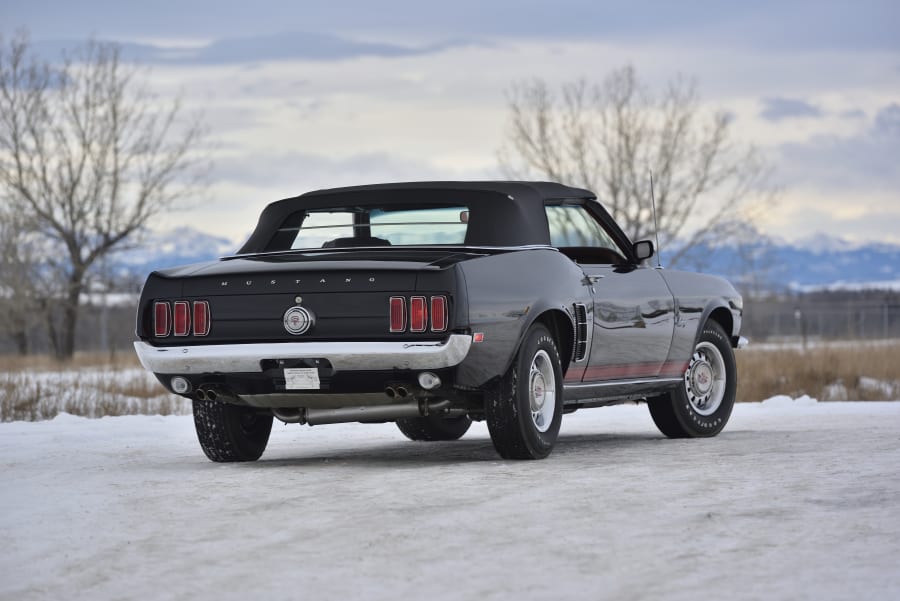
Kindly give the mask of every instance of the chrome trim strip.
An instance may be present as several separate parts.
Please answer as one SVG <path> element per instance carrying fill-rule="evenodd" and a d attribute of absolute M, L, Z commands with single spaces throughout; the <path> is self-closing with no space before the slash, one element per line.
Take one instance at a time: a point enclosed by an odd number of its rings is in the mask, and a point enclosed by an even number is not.
<path fill-rule="evenodd" d="M 472 335 L 452 334 L 443 342 L 310 342 L 264 343 L 156 347 L 142 341 L 135 341 L 134 346 L 141 363 L 146 369 L 155 373 L 179 374 L 261 372 L 261 360 L 268 359 L 324 358 L 329 360 L 336 371 L 410 369 L 439 369 L 458 365 L 466 356 L 472 343 Z"/>
<path fill-rule="evenodd" d="M 613 380 L 588 383 L 564 384 L 564 389 L 576 389 L 599 388 L 617 386 L 653 384 L 667 384 L 680 383 L 683 378 L 642 378 L 644 379 L 620 380 Z"/>
<path fill-rule="evenodd" d="M 294 254 L 318 254 L 341 253 L 360 250 L 444 250 L 450 252 L 462 252 L 484 250 L 490 251 L 495 250 L 503 250 L 507 251 L 522 250 L 544 249 L 553 250 L 559 252 L 557 248 L 543 244 L 530 244 L 532 245 L 498 246 L 434 245 L 407 245 L 385 246 L 355 247 L 304 248 L 252 253 L 235 254 L 222 256 L 218 260 L 230 260 Z"/>

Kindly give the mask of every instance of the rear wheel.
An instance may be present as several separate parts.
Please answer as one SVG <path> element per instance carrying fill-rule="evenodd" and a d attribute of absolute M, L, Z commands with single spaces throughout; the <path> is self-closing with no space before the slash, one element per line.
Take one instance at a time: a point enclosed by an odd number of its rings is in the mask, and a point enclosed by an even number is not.
<path fill-rule="evenodd" d="M 471 419 L 466 415 L 455 417 L 445 418 L 435 414 L 422 417 L 406 418 L 397 419 L 396 424 L 400 431 L 409 439 L 415 441 L 450 441 L 459 439 L 465 434 L 471 425 Z"/>
<path fill-rule="evenodd" d="M 261 456 L 267 445 L 273 421 L 273 416 L 259 413 L 257 409 L 215 401 L 193 399 L 193 410 L 195 427 L 201 447 L 208 458 L 215 462 L 232 462 L 255 461 Z"/>
<path fill-rule="evenodd" d="M 710 320 L 704 327 L 680 386 L 668 394 L 648 400 L 648 405 L 654 422 L 662 433 L 671 438 L 709 437 L 717 435 L 727 423 L 734 406 L 737 379 L 736 368 L 733 350 L 724 331 L 718 323 Z"/>
<path fill-rule="evenodd" d="M 557 439 L 561 421 L 563 396 L 561 366 L 556 344 L 546 327 L 541 324 L 534 324 L 528 332 L 510 370 L 500 381 L 496 389 L 488 394 L 485 403 L 485 415 L 492 441 L 498 453 L 505 459 L 540 459 L 549 455 Z"/>

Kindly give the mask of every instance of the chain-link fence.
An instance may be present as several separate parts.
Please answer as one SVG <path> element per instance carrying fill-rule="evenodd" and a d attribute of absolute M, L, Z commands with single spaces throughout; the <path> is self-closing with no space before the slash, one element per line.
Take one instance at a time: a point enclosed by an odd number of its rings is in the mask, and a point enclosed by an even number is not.
<path fill-rule="evenodd" d="M 826 340 L 845 339 L 900 338 L 900 295 L 893 293 L 883 294 L 860 293 L 853 295 L 804 295 L 755 299 L 745 299 L 745 306 L 743 334 L 755 340 L 792 338 L 797 339 L 822 339 Z"/>

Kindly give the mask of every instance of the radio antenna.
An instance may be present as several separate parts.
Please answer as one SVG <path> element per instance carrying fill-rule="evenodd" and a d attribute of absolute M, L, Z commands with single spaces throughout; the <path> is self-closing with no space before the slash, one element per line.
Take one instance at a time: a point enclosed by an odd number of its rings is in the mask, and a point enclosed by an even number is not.
<path fill-rule="evenodd" d="M 661 250 L 659 242 L 659 232 L 655 202 L 653 176 L 652 169 L 648 168 L 650 185 L 650 191 L 651 203 L 653 215 L 655 232 L 656 244 L 657 267 L 661 269 Z"/>

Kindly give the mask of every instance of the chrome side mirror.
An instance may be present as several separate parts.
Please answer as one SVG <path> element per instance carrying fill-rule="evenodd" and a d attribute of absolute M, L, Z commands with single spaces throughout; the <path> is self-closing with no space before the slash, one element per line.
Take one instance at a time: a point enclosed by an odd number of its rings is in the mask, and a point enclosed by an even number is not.
<path fill-rule="evenodd" d="M 641 262 L 650 258 L 654 255 L 654 247 L 652 241 L 646 240 L 642 240 L 633 244 L 633 253 L 637 260 Z"/>

